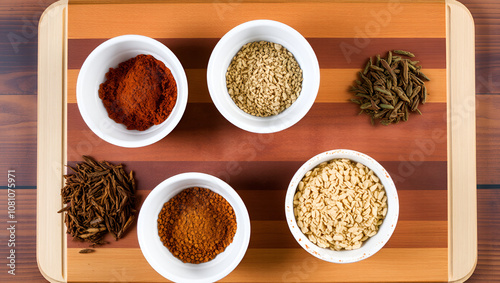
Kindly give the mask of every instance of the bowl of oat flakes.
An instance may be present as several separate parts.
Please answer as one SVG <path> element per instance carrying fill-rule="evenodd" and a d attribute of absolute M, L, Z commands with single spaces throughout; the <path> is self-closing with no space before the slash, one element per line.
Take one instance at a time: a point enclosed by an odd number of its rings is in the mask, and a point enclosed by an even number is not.
<path fill-rule="evenodd" d="M 274 133 L 290 127 L 300 121 L 307 113 L 314 103 L 319 89 L 320 77 L 320 71 L 318 61 L 314 51 L 306 39 L 297 31 L 285 24 L 269 20 L 254 20 L 239 25 L 231 30 L 222 37 L 215 47 L 210 57 L 207 69 L 207 83 L 211 98 L 219 112 L 230 122 L 236 126 L 247 131 L 257 133 Z"/>
<path fill-rule="evenodd" d="M 378 252 L 388 241 L 394 232 L 399 217 L 399 200 L 395 185 L 389 174 L 377 161 L 365 154 L 351 150 L 338 149 L 321 153 L 304 163 L 294 175 L 287 190 L 285 202 L 285 211 L 287 223 L 292 234 L 301 247 L 316 257 L 326 261 L 337 263 L 353 263 L 367 258 Z"/>

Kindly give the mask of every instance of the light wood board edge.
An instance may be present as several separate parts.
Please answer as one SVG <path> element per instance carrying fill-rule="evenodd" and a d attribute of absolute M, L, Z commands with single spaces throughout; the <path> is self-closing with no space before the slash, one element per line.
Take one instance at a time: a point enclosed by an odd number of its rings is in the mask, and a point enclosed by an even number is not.
<path fill-rule="evenodd" d="M 471 14 L 465 6 L 454 0 L 447 0 L 447 69 L 448 109 L 447 113 L 448 123 L 448 185 L 448 189 L 449 251 L 449 282 L 463 282 L 471 276 L 475 269 L 477 262 L 477 240 L 476 151 L 475 95 L 475 44 L 474 21 Z"/>
<path fill-rule="evenodd" d="M 53 212 L 63 207 L 59 193 L 63 183 L 62 178 L 66 156 L 66 135 L 64 131 L 66 118 L 66 90 L 65 81 L 67 50 L 66 46 L 67 0 L 60 0 L 49 7 L 41 17 L 39 27 L 38 70 L 38 133 L 37 200 L 37 260 L 40 271 L 46 279 L 52 282 L 66 282 L 66 239 L 62 216 Z M 448 118 L 452 123 L 448 123 L 449 163 L 449 212 L 449 282 L 463 282 L 471 276 L 475 268 L 477 260 L 477 227 L 475 149 L 475 112 L 474 29 L 473 20 L 468 10 L 456 0 L 447 0 L 448 76 Z M 450 81 L 455 82 L 452 90 Z M 462 70 L 470 70 L 467 72 L 458 72 Z"/>
<path fill-rule="evenodd" d="M 63 224 L 63 215 L 56 212 L 63 207 L 60 192 L 63 185 L 63 179 L 66 150 L 65 115 L 66 104 L 67 16 L 67 10 L 68 4 L 67 0 L 61 0 L 51 5 L 45 10 L 40 19 L 38 33 L 38 93 L 37 146 L 37 226 L 36 249 L 37 264 L 42 275 L 50 282 L 66 282 L 66 243 L 65 228 Z"/>
<path fill-rule="evenodd" d="M 92 4 L 132 4 L 143 3 L 147 4 L 154 3 L 165 3 L 168 1 L 162 0 L 96 0 L 69 0 L 69 5 L 77 5 L 81 4 L 85 5 Z M 304 0 L 239 0 L 234 2 L 243 3 L 280 3 L 287 4 L 285 3 L 303 2 L 308 1 L 312 3 L 312 4 L 317 3 L 366 3 L 367 0 Z M 168 3 L 218 3 L 219 1 L 207 0 L 169 0 Z M 398 3 L 442 3 L 444 0 L 399 0 Z M 370 3 L 383 3 L 389 0 L 369 0 Z M 220 1 L 222 3 L 227 1 Z"/>

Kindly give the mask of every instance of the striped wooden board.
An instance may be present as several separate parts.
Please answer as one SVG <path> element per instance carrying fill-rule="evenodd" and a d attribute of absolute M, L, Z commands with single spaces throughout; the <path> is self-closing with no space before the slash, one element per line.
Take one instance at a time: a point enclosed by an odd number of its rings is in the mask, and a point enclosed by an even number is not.
<path fill-rule="evenodd" d="M 90 155 L 97 159 L 126 164 L 127 169 L 136 171 L 140 204 L 155 186 L 165 179 L 179 173 L 192 171 L 212 174 L 228 182 L 241 196 L 249 211 L 252 230 L 249 248 L 241 264 L 222 282 L 271 282 L 448 281 L 450 277 L 450 217 L 449 197 L 450 147 L 447 74 L 447 6 L 445 2 L 429 0 L 413 2 L 401 1 L 350 2 L 344 1 L 309 3 L 300 1 L 285 3 L 260 2 L 206 3 L 93 4 L 76 2 L 65 6 L 67 17 L 67 69 L 63 70 L 67 96 L 63 98 L 63 162 L 71 164 L 81 161 L 81 155 Z M 341 265 L 328 263 L 312 257 L 296 243 L 286 225 L 283 208 L 286 188 L 292 176 L 304 161 L 321 152 L 340 148 L 352 149 L 368 154 L 377 160 L 388 170 L 396 184 L 400 200 L 400 215 L 397 227 L 391 239 L 379 253 L 359 263 Z M 286 23 L 306 37 L 317 54 L 321 70 L 321 85 L 316 102 L 308 114 L 296 125 L 279 133 L 262 135 L 245 132 L 226 121 L 212 103 L 206 85 L 206 68 L 210 54 L 219 38 L 236 25 L 254 19 L 271 19 Z M 116 147 L 100 139 L 87 127 L 80 114 L 76 102 L 76 82 L 79 70 L 88 54 L 104 40 L 123 34 L 139 34 L 158 39 L 176 54 L 186 70 L 189 86 L 189 99 L 186 111 L 179 125 L 165 138 L 150 146 L 134 149 Z M 409 121 L 387 127 L 379 125 L 372 126 L 367 115 L 358 116 L 359 108 L 348 101 L 350 95 L 347 91 L 368 57 L 385 53 L 392 49 L 405 49 L 413 51 L 431 80 L 428 84 L 429 102 L 421 107 L 422 116 L 412 115 Z M 150 267 L 140 251 L 135 227 L 121 240 L 104 246 L 91 254 L 78 254 L 79 250 L 87 245 L 67 239 L 62 248 L 64 271 L 60 281 L 97 281 L 160 282 L 166 280 Z"/>

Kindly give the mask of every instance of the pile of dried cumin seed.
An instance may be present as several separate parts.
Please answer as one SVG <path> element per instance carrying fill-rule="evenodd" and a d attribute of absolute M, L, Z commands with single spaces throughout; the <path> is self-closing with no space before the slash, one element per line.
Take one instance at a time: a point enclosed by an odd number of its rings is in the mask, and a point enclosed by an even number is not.
<path fill-rule="evenodd" d="M 300 94 L 302 87 L 302 70 L 291 52 L 281 45 L 276 43 L 264 41 L 246 43 L 235 56 L 227 70 L 226 77 L 226 83 L 229 94 L 237 106 L 247 113 L 255 116 L 264 117 L 276 115 L 290 107 L 296 100 Z"/>
<path fill-rule="evenodd" d="M 389 51 L 386 58 L 382 58 L 378 54 L 374 62 L 370 57 L 363 71 L 359 72 L 359 80 L 355 80 L 355 85 L 351 88 L 351 92 L 355 93 L 356 98 L 350 101 L 360 105 L 361 110 L 360 114 L 364 112 L 370 116 L 373 125 L 375 119 L 380 119 L 381 124 L 386 125 L 407 121 L 411 112 L 417 112 L 422 115 L 418 107 L 421 103 L 425 105 L 428 93 L 424 81 L 430 80 L 421 70 L 422 66 L 418 65 L 419 61 L 413 61 L 409 59 L 415 57 L 413 53 L 406 51 L 399 50 Z"/>
<path fill-rule="evenodd" d="M 106 161 L 99 162 L 88 156 L 83 156 L 84 162 L 78 164 L 74 167 L 69 166 L 75 174 L 64 175 L 66 182 L 61 193 L 63 202 L 67 204 L 59 213 L 66 212 L 64 221 L 67 227 L 67 233 L 72 235 L 74 239 L 90 242 L 92 246 L 106 243 L 103 239 L 106 233 L 111 233 L 116 240 L 122 237 L 135 219 L 135 182 L 132 171 L 127 174 L 122 165 L 114 165 Z"/>

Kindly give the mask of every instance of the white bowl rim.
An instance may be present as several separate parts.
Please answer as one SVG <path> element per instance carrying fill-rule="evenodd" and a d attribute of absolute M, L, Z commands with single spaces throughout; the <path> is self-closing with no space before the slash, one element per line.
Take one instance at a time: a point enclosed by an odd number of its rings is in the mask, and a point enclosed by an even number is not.
<path fill-rule="evenodd" d="M 297 243 L 308 252 L 319 259 L 335 263 L 353 263 L 367 258 L 378 252 L 388 241 L 392 235 L 396 227 L 399 214 L 399 201 L 396 188 L 392 179 L 386 170 L 373 158 L 363 153 L 357 151 L 345 149 L 335 149 L 318 154 L 307 161 L 299 168 L 292 178 L 286 192 L 285 207 L 286 220 L 289 228 Z M 348 250 L 335 251 L 317 246 L 310 241 L 299 229 L 296 221 L 293 209 L 293 199 L 298 184 L 306 172 L 323 162 L 331 160 L 344 158 L 352 160 L 354 156 L 364 160 L 364 162 L 359 162 L 373 170 L 382 182 L 386 191 L 386 196 L 390 193 L 392 197 L 388 197 L 388 212 L 384 221 L 380 227 L 378 233 L 367 241 L 374 240 L 377 236 L 377 242 L 370 252 L 366 251 L 361 255 L 354 256 L 353 254 L 363 250 L 363 245 L 360 249 L 347 251 Z M 377 171 L 381 173 L 377 175 Z"/>
<path fill-rule="evenodd" d="M 81 67 L 78 75 L 76 89 L 77 105 L 84 121 L 89 128 L 100 138 L 114 145 L 127 148 L 135 148 L 150 145 L 166 137 L 178 124 L 182 117 L 186 107 L 188 99 L 188 86 L 187 79 L 184 68 L 176 56 L 168 47 L 157 40 L 143 35 L 133 34 L 125 34 L 108 39 L 95 48 L 87 57 Z M 86 73 L 91 66 L 91 62 L 98 56 L 100 52 L 108 48 L 113 45 L 132 41 L 144 42 L 164 51 L 171 59 L 170 63 L 180 70 L 178 78 L 176 79 L 177 89 L 177 100 L 174 108 L 180 108 L 175 112 L 180 114 L 173 116 L 174 110 L 164 122 L 158 125 L 154 125 L 150 128 L 157 127 L 168 121 L 170 124 L 155 135 L 149 138 L 135 141 L 129 141 L 118 139 L 112 136 L 104 134 L 99 127 L 95 127 L 90 120 L 91 114 L 87 111 L 86 106 L 78 102 L 83 100 L 83 79 L 81 75 Z M 116 123 L 110 117 L 108 123 Z M 154 58 L 166 63 L 160 58 Z"/>
<path fill-rule="evenodd" d="M 249 244 L 251 231 L 249 214 L 243 201 L 236 191 L 228 184 L 222 180 L 214 176 L 205 173 L 193 172 L 187 172 L 175 175 L 163 181 L 154 188 L 146 198 L 142 206 L 144 207 L 148 207 L 152 200 L 158 197 L 161 193 L 161 189 L 164 189 L 170 185 L 183 180 L 207 180 L 216 183 L 230 196 L 235 200 L 236 204 L 241 210 L 243 219 L 237 219 L 238 228 L 245 232 L 243 234 L 243 244 L 239 247 L 237 255 L 231 263 L 231 264 L 225 267 L 223 272 L 221 272 L 211 277 L 207 277 L 199 279 L 193 280 L 180 277 L 172 273 L 165 269 L 161 269 L 154 261 L 149 261 L 153 258 L 145 251 L 144 247 L 148 238 L 145 238 L 140 232 L 144 221 L 140 221 L 146 217 L 141 208 L 138 218 L 137 225 L 138 240 L 141 251 L 146 259 L 153 269 L 164 277 L 175 282 L 185 282 L 192 283 L 213 282 L 218 281 L 226 276 L 236 268 L 243 258 L 247 250 Z M 239 228 L 241 224 L 243 227 Z"/>
<path fill-rule="evenodd" d="M 299 122 L 308 112 L 314 103 L 318 93 L 320 84 L 320 69 L 318 60 L 313 48 L 305 38 L 298 31 L 287 25 L 278 21 L 266 19 L 258 19 L 245 22 L 235 27 L 226 33 L 217 43 L 210 56 L 207 68 L 207 83 L 210 96 L 217 109 L 229 122 L 239 128 L 250 132 L 263 134 L 279 132 L 288 128 Z M 276 27 L 281 29 L 287 32 L 299 40 L 302 45 L 306 47 L 306 52 L 304 55 L 308 62 L 313 65 L 313 72 L 311 76 L 312 80 L 311 83 L 312 87 L 310 91 L 314 93 L 314 98 L 309 100 L 302 101 L 303 105 L 301 108 L 300 114 L 292 119 L 277 119 L 280 123 L 276 126 L 270 127 L 264 127 L 256 126 L 246 123 L 240 123 L 227 111 L 219 100 L 218 95 L 214 93 L 215 83 L 211 75 L 219 62 L 216 62 L 214 58 L 216 54 L 221 53 L 222 46 L 224 45 L 235 35 L 246 29 L 251 29 L 259 26 Z M 267 117 L 260 117 L 249 114 L 240 109 L 244 115 L 251 119 L 259 120 L 268 119 L 279 117 L 280 114 Z M 283 111 L 282 113 L 288 110 L 289 108 Z M 226 94 L 229 96 L 226 89 Z"/>

